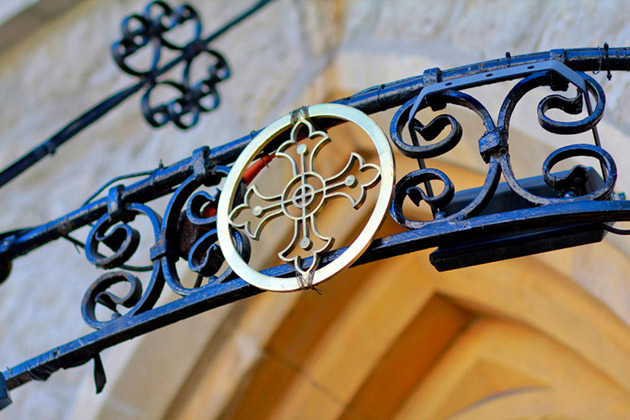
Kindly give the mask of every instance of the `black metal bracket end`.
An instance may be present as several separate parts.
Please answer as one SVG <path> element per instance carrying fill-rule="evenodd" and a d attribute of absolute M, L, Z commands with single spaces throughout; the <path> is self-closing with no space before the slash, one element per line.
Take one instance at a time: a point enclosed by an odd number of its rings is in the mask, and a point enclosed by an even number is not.
<path fill-rule="evenodd" d="M 12 403 L 12 401 L 10 397 L 8 387 L 5 379 L 3 374 L 0 373 L 0 410 L 1 410 Z"/>

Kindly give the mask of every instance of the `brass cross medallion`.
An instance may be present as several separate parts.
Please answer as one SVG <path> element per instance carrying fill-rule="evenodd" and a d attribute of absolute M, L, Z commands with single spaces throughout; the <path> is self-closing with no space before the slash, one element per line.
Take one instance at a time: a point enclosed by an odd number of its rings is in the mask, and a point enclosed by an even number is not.
<path fill-rule="evenodd" d="M 218 220 L 220 245 L 229 264 L 243 279 L 258 287 L 270 290 L 286 291 L 310 288 L 333 275 L 353 262 L 368 245 L 378 229 L 387 210 L 394 181 L 394 166 L 391 148 L 385 136 L 373 120 L 356 109 L 341 105 L 323 104 L 309 107 L 282 118 L 263 130 L 248 146 L 231 170 L 219 203 Z M 237 229 L 246 234 L 249 239 L 258 241 L 265 226 L 271 221 L 283 216 L 293 224 L 293 231 L 289 243 L 276 254 L 295 268 L 296 276 L 292 278 L 278 278 L 266 276 L 254 270 L 245 263 L 235 251 L 229 229 Z M 332 249 L 336 238 L 320 233 L 316 218 L 330 198 L 341 197 L 347 199 L 354 209 L 358 209 L 365 201 L 368 191 L 380 184 L 380 189 L 375 207 L 366 225 L 355 241 L 339 258 L 320 268 L 321 255 Z M 351 152 L 344 167 L 334 175 L 325 177 L 317 169 L 317 155 L 332 140 L 326 131 L 315 129 L 312 120 L 318 117 L 335 118 L 351 122 L 362 128 L 370 137 L 378 153 L 380 164 L 368 163 L 358 152 Z M 287 161 L 291 168 L 291 179 L 275 194 L 265 196 L 253 182 L 246 190 L 242 203 L 229 210 L 244 171 L 264 146 L 290 127 L 291 131 L 290 138 L 282 143 L 275 152 L 275 157 Z M 307 264 L 296 250 L 308 253 L 311 258 Z M 366 174 L 363 181 L 353 174 L 354 170 Z"/>

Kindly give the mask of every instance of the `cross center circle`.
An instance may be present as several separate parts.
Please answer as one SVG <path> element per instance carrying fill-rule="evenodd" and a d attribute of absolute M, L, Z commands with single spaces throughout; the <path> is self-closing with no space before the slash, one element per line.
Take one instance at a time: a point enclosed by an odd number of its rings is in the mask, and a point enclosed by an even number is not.
<path fill-rule="evenodd" d="M 295 191 L 292 197 L 292 204 L 298 208 L 304 208 L 311 204 L 315 197 L 315 188 L 309 184 L 305 184 L 298 187 Z"/>

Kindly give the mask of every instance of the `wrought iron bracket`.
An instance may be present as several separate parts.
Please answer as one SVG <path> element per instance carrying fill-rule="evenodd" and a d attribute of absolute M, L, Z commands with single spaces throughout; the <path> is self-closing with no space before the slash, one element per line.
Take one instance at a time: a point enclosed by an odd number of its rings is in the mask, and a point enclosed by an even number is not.
<path fill-rule="evenodd" d="M 365 251 L 347 264 L 359 265 L 430 247 L 447 248 L 490 236 L 530 230 L 589 224 L 617 233 L 628 233 L 610 226 L 615 221 L 630 221 L 630 202 L 613 190 L 619 172 L 612 156 L 602 148 L 596 129 L 605 109 L 605 95 L 598 82 L 583 72 L 601 70 L 602 49 L 596 48 L 551 51 L 499 59 L 447 70 L 431 69 L 418 76 L 369 88 L 354 95 L 308 110 L 331 109 L 340 103 L 367 114 L 398 107 L 390 126 L 390 140 L 405 158 L 418 159 L 421 168 L 403 175 L 395 184 L 393 194 L 383 210 L 407 231 L 367 242 Z M 128 186 L 117 185 L 121 178 L 115 178 L 97 192 L 108 190 L 104 197 L 93 196 L 80 208 L 47 224 L 0 234 L 0 265 L 7 274 L 12 260 L 59 238 L 71 239 L 72 231 L 91 225 L 87 243 L 72 242 L 84 247 L 87 261 L 106 272 L 89 285 L 80 306 L 84 321 L 96 331 L 5 370 L 0 377 L 0 408 L 10 402 L 8 392 L 32 380 L 46 380 L 52 373 L 94 361 L 97 391 L 105 385 L 105 377 L 99 354 L 106 348 L 208 310 L 261 293 L 260 289 L 244 281 L 229 267 L 225 267 L 220 241 L 229 241 L 239 259 L 247 263 L 252 249 L 247 233 L 237 222 L 223 228 L 217 225 L 217 206 L 221 209 L 241 204 L 252 191 L 247 185 L 265 167 L 278 145 L 260 140 L 277 132 L 266 127 L 216 148 L 201 147 L 188 158 L 169 166 L 136 175 L 143 178 Z M 538 123 L 552 134 L 569 135 L 593 130 L 595 145 L 577 144 L 557 149 L 544 162 L 538 190 L 534 191 L 513 175 L 509 150 L 511 112 L 522 97 L 539 86 L 563 91 L 573 84 L 579 93 L 574 99 L 551 93 L 538 104 Z M 447 113 L 450 106 L 471 110 L 486 128 L 478 140 L 480 157 L 488 169 L 484 183 L 463 201 L 449 175 L 435 168 L 425 167 L 424 159 L 445 155 L 463 139 L 463 130 L 457 118 Z M 136 70 L 142 81 L 84 114 L 41 147 L 61 144 L 133 93 L 158 83 L 153 76 L 173 65 L 153 66 L 147 75 Z M 123 68 L 127 57 L 142 45 L 164 46 L 163 31 L 147 12 L 127 18 L 143 22 L 142 43 L 135 45 L 130 28 L 116 48 Z M 271 278 L 299 277 L 300 268 L 333 264 L 349 247 L 327 247 L 296 264 L 282 264 L 259 272 Z M 465 89 L 515 79 L 496 118 Z M 593 170 L 578 166 L 566 173 L 551 172 L 558 162 L 578 155 L 596 158 L 602 166 L 601 182 L 593 182 Z M 145 267 L 129 266 L 129 259 L 138 252 L 139 231 L 132 226 L 137 218 L 145 218 L 151 227 Z M 206 44 L 267 2 L 262 2 L 214 34 L 181 48 L 180 63 L 203 51 L 200 40 Z M 605 60 L 611 71 L 630 70 L 629 48 L 607 48 Z M 404 212 L 409 203 L 419 205 L 423 200 L 433 209 L 433 219 L 419 221 Z M 498 211 L 489 211 L 498 191 L 511 193 L 522 204 Z M 191 9 L 169 9 L 160 1 L 152 3 L 178 22 L 197 20 Z M 316 192 L 303 182 L 289 201 L 306 207 Z M 184 284 L 174 265 L 181 259 L 188 262 L 188 269 L 198 277 L 193 286 Z M 581 115 L 585 103 L 586 115 L 575 121 L 555 121 L 546 112 L 554 108 L 570 115 Z M 286 116 L 279 137 L 289 137 L 288 127 L 306 121 L 299 112 Z M 148 109 L 152 118 L 164 111 L 177 125 L 176 105 Z M 206 84 L 184 83 L 183 97 L 198 88 L 212 97 L 215 92 Z M 158 306 L 158 298 L 165 286 L 179 296 L 177 300 Z M 415 116 L 427 106 L 439 115 L 425 125 Z M 343 118 L 318 118 L 319 132 L 341 123 Z M 166 210 L 160 213 L 151 207 L 151 200 L 167 196 L 169 201 Z M 225 177 L 230 181 L 229 199 L 221 201 L 219 186 Z M 112 292 L 112 285 L 126 282 L 130 291 L 123 297 Z M 112 312 L 110 320 L 97 317 L 95 308 L 100 305 Z M 431 182 L 442 183 L 442 191 L 434 195 Z M 348 186 L 364 185 L 347 176 Z M 255 155 L 239 158 L 244 149 Z M 12 178 L 0 175 L 0 185 Z M 231 167 L 243 172 L 236 178 Z M 507 183 L 498 184 L 502 175 Z M 393 172 L 393 167 L 379 169 Z"/>

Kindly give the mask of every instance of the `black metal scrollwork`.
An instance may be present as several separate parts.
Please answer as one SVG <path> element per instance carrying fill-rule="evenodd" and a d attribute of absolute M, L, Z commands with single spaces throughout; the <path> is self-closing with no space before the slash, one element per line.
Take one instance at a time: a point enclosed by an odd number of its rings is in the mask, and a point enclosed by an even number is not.
<path fill-rule="evenodd" d="M 486 130 L 485 134 L 480 140 L 480 149 L 484 152 L 488 147 L 489 140 L 496 138 L 496 129 L 490 114 L 482 104 L 470 95 L 458 91 L 448 90 L 436 94 L 417 106 L 417 98 L 413 98 L 404 104 L 393 117 L 390 130 L 392 140 L 402 153 L 409 157 L 423 159 L 439 156 L 453 149 L 460 142 L 463 132 L 461 124 L 451 115 L 438 115 L 426 127 L 409 113 L 415 109 L 416 113 L 431 105 L 435 110 L 444 109 L 447 103 L 469 109 L 479 116 Z M 399 224 L 409 229 L 414 229 L 424 226 L 434 221 L 419 221 L 407 219 L 403 211 L 403 203 L 408 196 L 417 207 L 423 201 L 430 205 L 436 215 L 436 220 L 442 220 L 445 216 L 439 210 L 448 205 L 454 196 L 455 190 L 453 183 L 445 173 L 436 169 L 423 168 L 404 176 L 395 187 L 390 214 Z M 496 159 L 489 159 L 490 168 L 484 186 L 477 197 L 461 210 L 447 218 L 451 219 L 469 217 L 480 212 L 490 199 L 498 183 L 500 173 Z M 427 184 L 432 180 L 440 180 L 444 185 L 443 191 L 436 196 L 418 186 L 423 182 L 428 191 Z M 428 141 L 435 139 L 446 126 L 452 127 L 445 138 L 433 145 L 423 145 L 418 142 L 416 132 Z M 407 126 L 414 145 L 410 145 L 403 140 L 403 130 Z"/>
<path fill-rule="evenodd" d="M 462 129 L 461 125 L 452 115 L 444 114 L 439 115 L 425 125 L 415 118 L 415 114 L 412 116 L 409 115 L 415 103 L 415 97 L 400 108 L 395 115 L 392 121 L 390 133 L 392 140 L 401 152 L 408 157 L 426 159 L 439 156 L 451 150 L 458 144 L 462 137 Z M 463 95 L 453 91 L 451 95 L 446 94 L 440 95 L 440 99 L 436 98 L 436 102 L 432 107 L 434 111 L 445 108 L 446 103 L 455 103 Z M 428 142 L 435 140 L 444 129 L 450 126 L 450 130 L 445 138 L 436 143 L 424 144 L 420 144 L 418 138 L 418 134 Z M 403 140 L 402 130 L 404 126 L 408 127 L 408 131 L 414 145 L 410 145 Z M 426 108 L 430 105 L 425 102 L 416 112 Z"/>
<path fill-rule="evenodd" d="M 202 53 L 211 57 L 215 63 L 208 65 L 207 76 L 201 80 L 191 81 L 191 70 L 193 63 L 193 59 L 187 59 L 185 65 L 181 81 L 165 80 L 152 84 L 142 96 L 142 111 L 149 124 L 155 127 L 160 127 L 170 122 L 174 123 L 178 128 L 187 129 L 197 124 L 201 113 L 211 112 L 220 105 L 220 97 L 216 87 L 218 83 L 229 78 L 230 72 L 227 62 L 221 54 L 215 51 L 207 49 Z M 161 87 L 169 87 L 177 93 L 175 99 L 155 105 L 151 105 L 151 95 Z"/>
<path fill-rule="evenodd" d="M 216 228 L 216 205 L 219 192 L 212 194 L 197 188 L 216 186 L 229 171 L 227 167 L 215 166 L 208 156 L 209 148 L 205 147 L 194 152 L 194 173 L 180 185 L 171 198 L 163 219 L 146 205 L 137 203 L 125 203 L 121 194 L 122 186 L 111 188 L 108 199 L 108 212 L 97 221 L 90 232 L 85 248 L 86 258 L 97 267 L 104 269 L 122 269 L 126 271 L 109 272 L 98 278 L 87 291 L 82 302 L 82 312 L 85 322 L 94 328 L 101 328 L 121 316 L 133 316 L 152 308 L 156 303 L 165 283 L 177 294 L 185 296 L 200 288 L 202 278 L 208 278 L 207 285 L 219 284 L 230 279 L 233 271 L 228 267 L 221 272 L 224 259 L 219 247 Z M 129 224 L 139 215 L 144 215 L 150 220 L 155 240 L 150 252 L 152 263 L 152 274 L 145 290 L 140 279 L 127 271 L 141 271 L 143 267 L 126 265 L 130 258 L 137 253 L 140 242 L 140 233 Z M 188 261 L 189 269 L 199 275 L 194 287 L 184 287 L 177 271 L 176 263 L 180 258 Z M 245 260 L 249 259 L 249 240 L 235 231 L 234 238 L 236 248 Z M 112 320 L 98 320 L 96 314 L 96 307 L 100 304 L 112 311 Z M 130 289 L 125 296 L 118 296 L 108 289 L 119 283 L 127 283 Z M 103 255 L 98 249 L 103 244 L 111 250 L 111 255 Z M 123 315 L 117 310 L 120 305 L 129 310 Z"/>
<path fill-rule="evenodd" d="M 596 124 L 601 120 L 605 105 L 605 96 L 602 88 L 594 79 L 583 73 L 572 70 L 558 62 L 547 65 L 532 65 L 472 76 L 456 82 L 445 82 L 435 85 L 427 84 L 429 93 L 421 91 L 420 95 L 407 101 L 396 113 L 392 121 L 390 130 L 392 141 L 405 156 L 419 160 L 421 168 L 404 176 L 396 186 L 390 212 L 395 221 L 407 228 L 415 229 L 440 221 L 470 218 L 480 213 L 490 201 L 502 173 L 510 187 L 516 194 L 535 205 L 558 204 L 581 200 L 603 200 L 611 197 L 617 176 L 617 171 L 612 157 L 598 145 L 578 144 L 559 149 L 550 155 L 543 165 L 543 175 L 546 183 L 557 192 L 557 197 L 541 197 L 522 187 L 514 175 L 511 165 L 508 144 L 510 118 L 517 104 L 526 94 L 536 88 L 546 86 L 555 91 L 566 91 L 572 84 L 577 90 L 577 96 L 570 98 L 557 94 L 546 95 L 538 104 L 538 123 L 549 132 L 557 134 L 575 134 L 593 130 L 597 144 Z M 462 106 L 472 110 L 481 118 L 486 130 L 479 140 L 480 155 L 488 165 L 488 173 L 485 181 L 477 196 L 468 205 L 452 214 L 447 215 L 440 211 L 452 201 L 455 191 L 452 182 L 446 174 L 436 169 L 424 168 L 423 159 L 439 156 L 453 149 L 462 138 L 463 126 L 450 114 L 440 114 L 425 126 L 415 117 L 418 112 L 429 107 L 436 111 L 444 109 L 447 104 Z M 496 125 L 484 106 L 469 95 L 452 89 L 476 86 L 493 78 L 501 80 L 524 76 L 508 93 L 500 109 Z M 585 167 L 577 166 L 563 177 L 552 174 L 551 169 L 562 160 L 580 156 L 591 157 L 599 160 L 605 177 L 604 184 L 595 190 L 588 193 L 577 187 L 584 175 Z M 404 215 L 403 204 L 407 197 L 417 206 L 422 200 L 431 206 L 435 220 L 423 221 L 410 220 Z M 580 115 L 585 103 L 588 115 L 577 121 L 558 121 L 547 115 L 550 110 L 559 110 L 570 115 Z M 439 179 L 444 185 L 443 191 L 434 196 L 428 183 Z M 421 144 L 418 136 L 430 143 L 448 126 L 450 131 L 442 140 L 431 144 Z M 403 131 L 407 126 L 412 144 L 403 141 Z M 590 99 L 591 95 L 596 102 L 593 109 Z"/>
<path fill-rule="evenodd" d="M 223 261 L 223 257 L 219 248 L 216 227 L 216 208 L 218 201 L 218 193 L 211 195 L 204 191 L 199 191 L 192 195 L 189 201 L 189 205 L 184 215 L 185 219 L 196 229 L 196 235 L 192 236 L 193 242 L 183 235 L 180 240 L 190 241 L 189 250 L 187 258 L 190 269 L 195 272 L 204 277 L 211 277 L 219 271 Z M 221 282 L 229 273 L 225 271 L 224 275 L 212 280 Z"/>
<path fill-rule="evenodd" d="M 585 86 L 579 90 L 577 95 L 573 98 L 566 98 L 561 95 L 550 95 L 541 100 L 538 107 L 538 119 L 541 126 L 548 131 L 557 134 L 576 134 L 591 130 L 597 125 L 603 116 L 605 105 L 605 95 L 601 86 L 592 77 L 580 72 L 576 72 L 585 81 Z M 582 103 L 586 103 L 588 115 L 581 120 L 572 122 L 563 122 L 554 120 L 546 115 L 547 111 L 553 109 L 558 109 L 563 111 L 568 114 L 577 115 L 582 112 Z M 591 108 L 589 93 L 594 95 L 596 103 L 595 109 Z M 553 80 L 551 84 L 552 90 L 554 87 Z"/>
<path fill-rule="evenodd" d="M 230 77 L 230 70 L 227 62 L 223 55 L 209 47 L 207 41 L 201 38 L 203 28 L 198 14 L 194 8 L 187 4 L 172 9 L 167 3 L 158 0 L 149 4 L 142 14 L 132 14 L 122 21 L 122 38 L 112 45 L 112 54 L 117 65 L 128 74 L 149 79 L 150 83 L 142 98 L 142 111 L 148 123 L 154 127 L 161 127 L 171 122 L 181 129 L 187 129 L 197 124 L 201 113 L 210 112 L 219 106 L 220 98 L 216 85 Z M 201 56 L 209 57 L 211 62 L 207 67 L 205 76 L 197 80 L 191 80 L 193 63 Z M 186 42 L 180 44 L 170 37 L 174 29 L 189 26 L 192 37 Z M 184 67 L 180 81 L 170 79 L 158 80 L 159 76 L 182 62 Z M 154 104 L 151 99 L 157 91 L 171 89 L 171 100 Z M 179 57 L 161 67 L 160 63 L 164 49 L 180 52 Z M 140 65 L 132 63 L 144 50 L 150 50 L 151 56 L 148 64 Z"/>
<path fill-rule="evenodd" d="M 98 321 L 96 314 L 96 305 L 100 304 L 106 307 L 112 311 L 112 320 L 122 316 L 116 307 L 121 306 L 132 309 L 128 313 L 129 317 L 143 309 L 151 309 L 138 307 L 134 308 L 140 301 L 142 297 L 142 282 L 136 277 L 129 273 L 122 271 L 105 273 L 95 281 L 88 290 L 85 295 L 81 306 L 83 319 L 90 326 L 94 328 L 100 328 L 108 323 L 108 321 Z M 129 283 L 129 292 L 123 298 L 107 290 L 113 286 L 120 283 Z"/>
<path fill-rule="evenodd" d="M 563 192 L 565 196 L 569 197 L 578 196 L 583 199 L 599 200 L 608 199 L 613 192 L 617 177 L 617 170 L 616 165 L 611 155 L 603 149 L 596 146 L 585 144 L 576 144 L 558 149 L 549 155 L 543 164 L 543 175 L 546 183 L 555 190 Z M 551 169 L 559 162 L 567 158 L 575 157 L 577 156 L 587 156 L 597 158 L 605 169 L 605 182 L 599 189 L 587 194 L 579 191 L 575 191 L 574 186 L 578 177 L 584 178 L 584 167 L 580 165 L 573 168 L 568 176 L 562 177 L 552 174 Z"/>
<path fill-rule="evenodd" d="M 157 214 L 147 206 L 139 203 L 121 204 L 119 195 L 114 192 L 118 189 L 114 187 L 110 193 L 110 198 L 117 201 L 110 204 L 110 212 L 101 217 L 96 223 L 89 234 L 85 248 L 86 258 L 97 267 L 105 269 L 120 268 L 132 270 L 136 267 L 124 265 L 136 252 L 140 242 L 140 233 L 129 225 L 138 215 L 142 214 L 150 220 L 155 238 L 159 236 L 161 220 Z M 121 306 L 129 309 L 125 315 L 131 316 L 153 308 L 163 288 L 164 280 L 159 264 L 154 263 L 151 277 L 144 292 L 142 284 L 137 277 L 125 271 L 109 272 L 98 278 L 90 287 L 84 297 L 82 304 L 82 314 L 86 323 L 94 328 L 101 328 L 108 323 L 122 315 L 116 307 Z M 96 307 L 98 303 L 113 311 L 111 321 L 99 321 L 96 316 Z M 120 297 L 107 290 L 119 283 L 129 283 L 129 290 L 126 296 Z M 113 254 L 109 256 L 102 255 L 98 249 L 101 243 L 110 248 Z"/>
<path fill-rule="evenodd" d="M 600 200 L 608 198 L 612 193 L 617 177 L 616 168 L 611 156 L 603 149 L 596 145 L 574 145 L 554 151 L 543 164 L 543 174 L 546 182 L 553 188 L 558 190 L 558 198 L 542 197 L 534 194 L 522 187 L 513 172 L 509 153 L 504 153 L 499 156 L 502 173 L 511 189 L 517 194 L 529 202 L 536 205 L 557 204 L 586 199 Z M 597 123 L 601 120 L 605 106 L 605 95 L 600 85 L 593 79 L 584 73 L 572 71 L 572 80 L 563 79 L 556 74 L 542 72 L 530 75 L 515 85 L 506 97 L 499 112 L 498 125 L 507 139 L 510 119 L 517 104 L 524 95 L 538 87 L 547 86 L 554 90 L 566 91 L 570 83 L 575 85 L 578 91 L 575 97 L 569 98 L 556 94 L 548 95 L 540 101 L 537 109 L 539 125 L 549 132 L 568 135 L 581 133 L 591 130 L 595 132 Z M 563 192 L 563 187 L 569 180 L 562 182 L 554 182 L 555 177 L 549 172 L 555 164 L 567 158 L 580 156 L 597 158 L 604 169 L 605 184 L 594 192 L 576 196 L 575 191 L 568 195 Z M 585 102 L 588 115 L 577 121 L 557 121 L 547 116 L 546 112 L 554 108 L 570 115 L 579 115 L 582 111 Z M 589 93 L 593 95 L 597 104 L 593 110 L 589 97 Z M 575 169 L 569 177 L 574 178 L 576 173 Z"/>
<path fill-rule="evenodd" d="M 158 0 L 150 3 L 146 6 L 142 14 L 133 14 L 123 19 L 121 24 L 122 38 L 112 44 L 112 54 L 117 65 L 126 73 L 136 76 L 153 76 L 159 68 L 160 60 L 163 54 L 163 48 L 181 51 L 192 43 L 201 42 L 202 24 L 198 14 L 192 6 L 184 4 L 174 9 L 169 6 L 166 2 Z M 183 44 L 179 44 L 168 38 L 168 33 L 178 27 L 188 23 L 193 26 L 193 36 L 191 40 Z M 135 65 L 130 63 L 131 59 L 146 48 L 152 50 L 152 57 L 148 65 L 143 69 L 139 68 Z"/>
<path fill-rule="evenodd" d="M 140 240 L 140 235 L 138 231 L 131 227 L 126 223 L 114 226 L 110 232 L 114 220 L 107 215 L 99 219 L 88 237 L 86 251 L 86 258 L 93 264 L 100 268 L 107 269 L 117 267 L 125 263 L 137 250 Z M 114 253 L 109 256 L 102 255 L 98 250 L 99 243 L 105 243 Z"/>
<path fill-rule="evenodd" d="M 195 191 L 203 185 L 207 186 L 216 185 L 221 176 L 226 176 L 230 169 L 223 167 L 215 167 L 211 174 L 200 170 L 182 183 L 171 199 L 167 208 L 163 222 L 160 243 L 164 254 L 160 260 L 165 276 L 166 281 L 172 291 L 182 296 L 186 296 L 200 287 L 202 278 L 208 277 L 208 285 L 217 284 L 228 280 L 233 273 L 229 267 L 220 273 L 224 260 L 218 244 L 216 225 L 216 205 L 218 197 L 218 193 L 211 195 L 204 191 Z M 175 265 L 176 259 L 171 257 L 178 254 L 187 260 L 190 270 L 198 274 L 198 279 L 193 287 L 187 287 L 182 284 Z M 235 231 L 233 238 L 237 249 L 244 259 L 248 260 L 250 251 L 249 240 Z M 199 161 L 203 162 L 204 158 L 201 154 L 197 154 Z M 206 167 L 203 163 L 196 167 Z"/>

